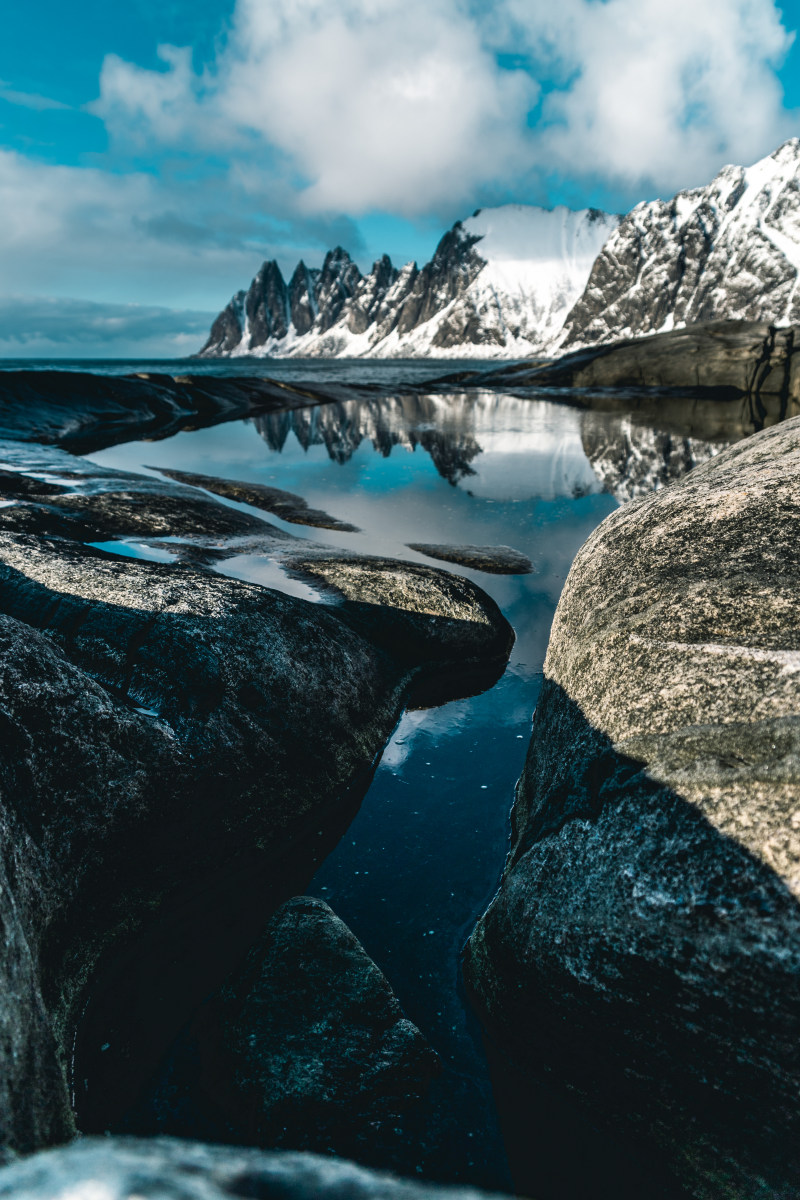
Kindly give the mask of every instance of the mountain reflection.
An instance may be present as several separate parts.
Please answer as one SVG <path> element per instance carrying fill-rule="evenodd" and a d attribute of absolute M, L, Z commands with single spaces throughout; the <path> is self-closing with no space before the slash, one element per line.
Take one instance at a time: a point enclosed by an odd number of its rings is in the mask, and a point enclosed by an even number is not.
<path fill-rule="evenodd" d="M 454 486 L 464 482 L 470 491 L 498 499 L 514 499 L 533 494 L 548 498 L 586 495 L 598 491 L 610 492 L 621 502 L 647 494 L 679 478 L 742 436 L 742 431 L 732 427 L 728 437 L 720 437 L 718 422 L 713 439 L 657 428 L 633 416 L 586 412 L 547 401 L 491 392 L 468 392 L 445 395 L 407 394 L 335 402 L 316 407 L 274 413 L 255 418 L 252 423 L 271 450 L 282 451 L 291 433 L 304 449 L 324 445 L 331 460 L 344 465 L 365 441 L 386 458 L 396 446 L 429 454 L 440 476 Z"/>

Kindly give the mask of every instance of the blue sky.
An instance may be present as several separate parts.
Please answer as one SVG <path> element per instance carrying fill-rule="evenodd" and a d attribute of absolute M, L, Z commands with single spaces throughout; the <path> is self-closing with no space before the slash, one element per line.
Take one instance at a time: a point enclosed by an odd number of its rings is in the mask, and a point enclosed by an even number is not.
<path fill-rule="evenodd" d="M 300 256 L 315 265 L 333 244 L 344 244 L 364 268 L 383 251 L 397 262 L 428 257 L 446 226 L 480 206 L 511 201 L 627 209 L 639 201 L 707 182 L 725 162 L 751 163 L 800 131 L 800 50 L 793 32 L 800 24 L 800 1 L 779 7 L 771 0 L 537 0 L 333 0 L 129 0 L 123 7 L 92 0 L 73 6 L 42 0 L 6 6 L 0 58 L 0 355 L 173 354 L 196 349 L 205 320 L 271 256 L 289 271 Z"/>

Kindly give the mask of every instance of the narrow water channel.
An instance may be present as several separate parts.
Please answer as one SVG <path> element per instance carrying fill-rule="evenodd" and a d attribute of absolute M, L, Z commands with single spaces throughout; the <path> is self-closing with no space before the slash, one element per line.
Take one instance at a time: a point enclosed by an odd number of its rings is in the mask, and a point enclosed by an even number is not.
<path fill-rule="evenodd" d="M 360 533 L 335 533 L 269 520 L 293 534 L 359 551 L 431 563 L 406 545 L 410 542 L 512 546 L 532 559 L 529 575 L 500 576 L 439 564 L 469 577 L 492 595 L 516 631 L 516 642 L 505 676 L 487 693 L 404 715 L 382 757 L 371 787 L 347 833 L 316 874 L 308 892 L 325 899 L 353 931 L 385 973 L 408 1014 L 442 1056 L 446 1068 L 434 1088 L 428 1120 L 403 1167 L 407 1173 L 507 1190 L 511 1188 L 479 1031 L 465 1004 L 460 985 L 460 949 L 497 885 L 506 851 L 509 813 L 528 742 L 552 615 L 574 554 L 595 526 L 618 504 L 611 491 L 614 467 L 589 460 L 581 413 L 549 403 L 488 394 L 451 397 L 413 396 L 329 405 L 186 433 L 157 443 L 129 443 L 90 456 L 101 464 L 132 470 L 174 468 L 270 485 L 300 494 L 311 505 L 359 527 Z M 274 565 L 255 555 L 221 563 L 220 571 L 269 586 L 285 586 Z M 608 441 L 619 437 L 609 417 Z"/>

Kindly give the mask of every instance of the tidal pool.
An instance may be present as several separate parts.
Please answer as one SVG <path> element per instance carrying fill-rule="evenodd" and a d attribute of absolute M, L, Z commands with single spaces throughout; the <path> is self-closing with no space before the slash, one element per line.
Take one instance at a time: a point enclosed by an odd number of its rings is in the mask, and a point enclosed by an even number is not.
<path fill-rule="evenodd" d="M 507 672 L 490 691 L 433 708 L 405 712 L 383 754 L 370 789 L 348 831 L 318 871 L 307 891 L 326 900 L 354 932 L 386 975 L 408 1013 L 442 1057 L 445 1065 L 414 1144 L 408 1143 L 406 1161 L 387 1164 L 406 1173 L 506 1190 L 511 1187 L 479 1029 L 464 1001 L 460 980 L 460 948 L 497 887 L 505 856 L 514 786 L 524 762 L 552 616 L 570 564 L 581 543 L 622 498 L 659 487 L 720 447 L 653 431 L 618 417 L 590 416 L 549 402 L 488 393 L 468 393 L 452 396 L 404 395 L 331 404 L 180 434 L 166 441 L 124 444 L 89 456 L 98 463 L 136 471 L 170 468 L 263 484 L 297 493 L 312 506 L 359 527 L 353 534 L 289 525 L 268 513 L 258 514 L 288 533 L 320 543 L 435 565 L 468 576 L 493 596 L 517 634 Z M 408 542 L 511 546 L 531 558 L 532 574 L 498 576 L 429 560 L 408 548 Z M 221 572 L 268 586 L 314 595 L 260 555 L 242 555 L 218 565 Z M 132 544 L 129 553 L 148 553 Z"/>

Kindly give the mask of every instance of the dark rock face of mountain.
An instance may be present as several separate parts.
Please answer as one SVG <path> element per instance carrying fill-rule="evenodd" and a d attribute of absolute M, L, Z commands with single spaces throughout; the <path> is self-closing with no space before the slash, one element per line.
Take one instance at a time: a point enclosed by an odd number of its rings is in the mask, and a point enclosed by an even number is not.
<path fill-rule="evenodd" d="M 796 419 L 749 438 L 692 471 L 686 480 L 610 514 L 577 554 L 554 618 L 529 750 L 514 807 L 512 846 L 500 890 L 470 938 L 466 960 L 468 982 L 489 1027 L 514 1062 L 524 1066 L 523 1091 L 543 1074 L 564 1084 L 602 1126 L 621 1122 L 649 1155 L 659 1156 L 688 1195 L 715 1198 L 797 1195 L 800 1174 L 800 623 L 795 597 L 800 577 L 796 530 L 800 501 L 800 420 Z"/>
<path fill-rule="evenodd" d="M 241 342 L 245 325 L 245 300 L 248 293 L 242 290 L 237 292 L 228 304 L 214 321 L 204 353 L 210 347 L 216 347 L 216 353 L 223 354 L 230 354 Z"/>
<path fill-rule="evenodd" d="M 557 345 L 567 348 L 649 333 L 681 325 L 729 318 L 789 324 L 800 321 L 800 295 L 797 286 L 800 257 L 800 140 L 794 138 L 753 167 L 726 166 L 708 186 L 679 193 L 672 200 L 643 203 L 634 208 L 608 240 L 596 261 L 583 294 L 569 314 Z"/>
<path fill-rule="evenodd" d="M 401 336 L 430 319 L 463 293 L 485 265 L 485 260 L 473 249 L 480 238 L 466 235 L 458 222 L 440 241 L 432 260 L 422 268 L 414 280 L 408 295 L 399 310 L 395 327 Z M 435 341 L 436 345 L 450 345 L 449 335 L 443 334 L 441 341 Z"/>
<path fill-rule="evenodd" d="M 320 273 L 318 270 L 309 270 L 301 260 L 293 273 L 289 286 L 289 304 L 291 323 L 299 335 L 307 333 L 311 328 L 318 312 L 317 293 L 317 285 Z M 210 341 L 214 340 L 214 331 L 212 326 Z M 238 336 L 241 341 L 241 328 Z"/>

